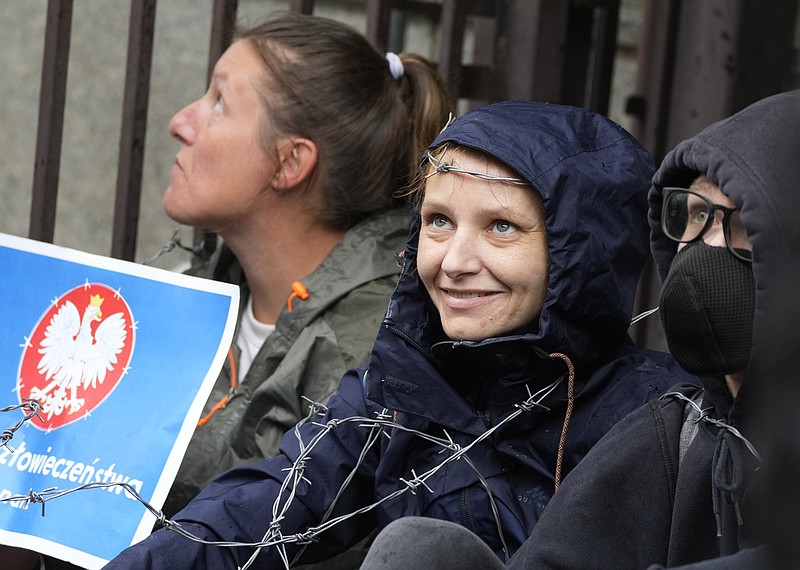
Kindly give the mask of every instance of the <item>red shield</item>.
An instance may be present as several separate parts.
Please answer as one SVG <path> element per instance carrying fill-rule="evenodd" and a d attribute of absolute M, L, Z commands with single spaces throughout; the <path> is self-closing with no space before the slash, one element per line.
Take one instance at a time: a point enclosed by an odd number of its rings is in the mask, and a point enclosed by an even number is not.
<path fill-rule="evenodd" d="M 18 399 L 35 399 L 41 404 L 40 419 L 34 416 L 30 423 L 43 430 L 57 429 L 87 416 L 109 396 L 127 371 L 135 343 L 135 326 L 130 309 L 121 294 L 105 285 L 87 283 L 69 291 L 53 302 L 37 323 L 27 341 L 20 363 L 17 384 Z"/>

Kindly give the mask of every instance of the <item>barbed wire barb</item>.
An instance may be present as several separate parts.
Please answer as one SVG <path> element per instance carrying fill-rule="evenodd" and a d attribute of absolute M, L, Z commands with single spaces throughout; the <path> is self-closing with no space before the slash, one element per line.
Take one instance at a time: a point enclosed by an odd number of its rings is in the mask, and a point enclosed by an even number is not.
<path fill-rule="evenodd" d="M 39 413 L 41 405 L 36 399 L 22 399 L 21 403 L 0 408 L 0 412 L 9 412 L 20 409 L 28 413 L 13 426 L 4 430 L 0 435 L 0 448 L 5 448 L 11 453 L 15 452 L 14 448 L 9 443 L 14 435 L 25 423 L 29 421 L 35 416 L 44 423 L 44 419 Z"/>

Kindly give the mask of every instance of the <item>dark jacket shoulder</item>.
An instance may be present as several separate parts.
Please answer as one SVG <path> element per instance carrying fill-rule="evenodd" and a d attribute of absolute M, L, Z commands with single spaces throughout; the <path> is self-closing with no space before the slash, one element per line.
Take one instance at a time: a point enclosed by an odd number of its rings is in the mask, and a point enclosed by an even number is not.
<path fill-rule="evenodd" d="M 685 402 L 677 398 L 665 397 L 644 405 L 621 420 L 599 441 L 567 477 L 546 508 L 530 537 L 514 557 L 509 566 L 512 570 L 557 568 L 590 569 L 645 568 L 656 560 L 666 562 L 669 548 L 671 521 L 678 471 L 680 431 L 684 421 Z M 672 390 L 691 397 L 699 388 L 689 384 L 676 386 Z M 643 531 L 643 521 L 647 521 L 647 531 Z"/>

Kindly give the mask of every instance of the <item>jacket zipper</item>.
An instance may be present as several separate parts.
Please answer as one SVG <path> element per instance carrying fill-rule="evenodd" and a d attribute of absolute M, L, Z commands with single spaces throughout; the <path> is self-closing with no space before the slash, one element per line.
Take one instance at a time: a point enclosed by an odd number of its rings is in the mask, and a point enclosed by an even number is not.
<path fill-rule="evenodd" d="M 430 359 L 430 357 L 426 351 L 418 344 L 411 338 L 406 334 L 400 330 L 394 325 L 386 324 L 386 328 L 410 344 L 414 348 L 422 354 L 427 358 Z"/>
<path fill-rule="evenodd" d="M 473 511 L 470 498 L 470 487 L 463 489 L 460 493 L 460 498 L 463 526 L 464 526 L 473 532 L 476 532 L 474 521 Z"/>

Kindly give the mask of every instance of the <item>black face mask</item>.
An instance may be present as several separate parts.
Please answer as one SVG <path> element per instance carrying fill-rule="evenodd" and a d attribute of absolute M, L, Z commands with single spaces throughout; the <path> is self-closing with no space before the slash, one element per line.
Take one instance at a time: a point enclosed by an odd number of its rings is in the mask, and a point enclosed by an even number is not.
<path fill-rule="evenodd" d="M 755 301 L 755 286 L 752 264 L 735 258 L 726 247 L 710 247 L 701 240 L 689 245 L 676 254 L 662 288 L 660 302 L 661 320 L 670 352 L 684 369 L 697 375 L 722 375 L 741 371 L 746 368 L 750 357 Z"/>

